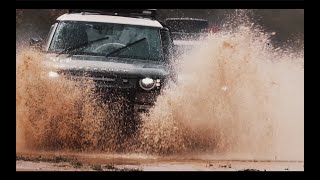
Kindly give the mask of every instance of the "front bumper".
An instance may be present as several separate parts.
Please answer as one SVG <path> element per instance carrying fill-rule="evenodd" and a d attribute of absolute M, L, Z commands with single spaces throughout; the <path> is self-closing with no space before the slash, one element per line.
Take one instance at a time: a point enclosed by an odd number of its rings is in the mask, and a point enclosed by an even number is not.
<path fill-rule="evenodd" d="M 106 87 L 96 86 L 95 89 L 96 93 L 100 99 L 101 99 L 108 104 L 116 104 L 120 102 L 121 104 L 125 104 L 126 107 L 130 107 L 134 109 L 134 113 L 144 113 L 149 111 L 149 109 L 153 107 L 157 99 L 160 94 L 160 90 L 159 89 L 149 90 L 151 91 L 142 90 L 138 88 L 124 88 L 110 87 Z"/>
<path fill-rule="evenodd" d="M 79 82 L 80 84 L 85 83 L 89 80 L 94 83 L 96 93 L 104 100 L 111 103 L 118 101 L 121 96 L 126 102 L 126 103 L 134 106 L 135 111 L 140 112 L 145 112 L 149 110 L 154 104 L 156 100 L 160 93 L 161 86 L 157 86 L 153 89 L 148 91 L 141 88 L 139 84 L 139 78 L 132 78 L 134 77 L 129 78 L 121 77 L 115 78 L 105 77 L 100 74 L 92 74 L 92 72 L 89 76 L 85 76 L 82 74 L 72 74 L 64 74 L 64 77 L 70 80 Z"/>
<path fill-rule="evenodd" d="M 139 112 L 144 112 L 151 108 L 155 103 L 157 99 L 157 98 L 160 94 L 160 91 L 144 92 L 138 91 L 135 89 L 126 89 L 104 88 L 103 87 L 102 91 L 100 87 L 97 93 L 99 94 L 101 98 L 110 103 L 118 102 L 120 98 L 122 101 L 120 102 L 125 102 L 126 104 L 134 106 L 135 110 Z"/>

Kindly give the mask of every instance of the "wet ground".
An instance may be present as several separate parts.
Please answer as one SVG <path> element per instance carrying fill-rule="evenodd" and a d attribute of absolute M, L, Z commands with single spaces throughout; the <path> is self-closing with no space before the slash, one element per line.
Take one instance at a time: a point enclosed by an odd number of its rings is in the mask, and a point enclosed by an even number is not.
<path fill-rule="evenodd" d="M 304 161 L 279 161 L 257 160 L 224 160 L 214 159 L 208 160 L 200 158 L 198 159 L 191 158 L 167 157 L 161 157 L 138 154 L 90 154 L 50 153 L 17 153 L 16 164 L 16 170 L 19 171 L 304 171 Z"/>

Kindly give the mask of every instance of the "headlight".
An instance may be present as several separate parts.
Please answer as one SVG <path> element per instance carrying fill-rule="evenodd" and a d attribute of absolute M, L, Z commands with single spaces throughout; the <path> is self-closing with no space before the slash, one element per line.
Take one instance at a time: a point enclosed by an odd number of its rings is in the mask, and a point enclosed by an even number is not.
<path fill-rule="evenodd" d="M 159 79 L 155 80 L 154 80 L 150 78 L 143 78 L 145 79 L 141 79 L 139 82 L 140 87 L 145 90 L 152 90 L 156 85 L 157 87 L 160 86 L 160 81 Z"/>
<path fill-rule="evenodd" d="M 59 74 L 56 72 L 50 71 L 48 74 L 49 77 L 54 78 L 59 77 Z"/>

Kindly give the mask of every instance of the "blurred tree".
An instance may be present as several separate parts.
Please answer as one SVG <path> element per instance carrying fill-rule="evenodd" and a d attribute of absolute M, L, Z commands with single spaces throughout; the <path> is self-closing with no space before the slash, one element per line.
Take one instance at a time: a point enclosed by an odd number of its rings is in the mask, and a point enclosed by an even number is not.
<path fill-rule="evenodd" d="M 296 46 L 303 46 L 304 40 L 304 9 L 260 9 L 258 10 L 253 10 L 248 14 L 253 22 L 261 26 L 267 32 L 276 32 L 276 35 L 272 39 L 274 43 L 280 46 L 284 44 L 290 44 Z M 16 30 L 17 42 L 25 40 L 31 37 L 45 37 L 50 27 L 54 22 L 56 18 L 67 11 L 66 9 L 16 9 Z M 180 18 L 182 17 L 207 19 L 212 26 L 219 26 L 225 23 L 235 13 L 235 9 L 158 9 L 158 19 L 163 21 L 167 18 L 172 17 Z"/>

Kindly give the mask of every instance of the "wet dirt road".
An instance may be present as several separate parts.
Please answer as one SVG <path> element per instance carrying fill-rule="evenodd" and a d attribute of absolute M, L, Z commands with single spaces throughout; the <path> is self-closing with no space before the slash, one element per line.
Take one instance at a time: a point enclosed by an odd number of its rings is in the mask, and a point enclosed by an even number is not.
<path fill-rule="evenodd" d="M 125 154 L 87 154 L 49 153 L 17 153 L 16 164 L 16 171 L 304 171 L 304 161 L 279 161 L 257 160 L 226 160 L 212 159 L 210 160 L 201 158 L 197 159 L 191 158 L 167 157 L 160 157 L 137 154 L 133 154 L 129 155 Z"/>

